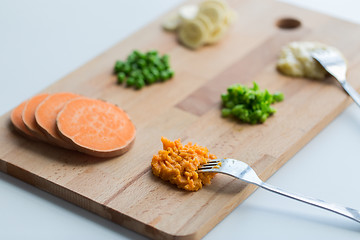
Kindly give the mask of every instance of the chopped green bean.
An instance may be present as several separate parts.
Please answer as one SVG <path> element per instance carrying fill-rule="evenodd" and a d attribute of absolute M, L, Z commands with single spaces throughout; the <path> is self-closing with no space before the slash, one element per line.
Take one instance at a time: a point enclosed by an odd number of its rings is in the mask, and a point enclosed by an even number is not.
<path fill-rule="evenodd" d="M 284 97 L 284 94 L 280 92 L 276 92 L 273 96 L 274 100 L 277 102 L 283 101 Z"/>
<path fill-rule="evenodd" d="M 227 117 L 231 115 L 231 112 L 232 110 L 228 108 L 223 108 L 222 111 L 222 115 L 223 117 Z"/>
<path fill-rule="evenodd" d="M 267 118 L 276 112 L 276 109 L 271 106 L 272 103 L 283 101 L 284 97 L 283 93 L 278 92 L 274 94 L 270 94 L 267 90 L 260 90 L 259 85 L 254 82 L 252 88 L 243 85 L 237 84 L 232 85 L 227 89 L 227 93 L 221 95 L 221 99 L 223 107 L 221 112 L 223 117 L 229 117 L 231 116 L 243 122 L 253 124 L 261 123 L 265 122 Z"/>

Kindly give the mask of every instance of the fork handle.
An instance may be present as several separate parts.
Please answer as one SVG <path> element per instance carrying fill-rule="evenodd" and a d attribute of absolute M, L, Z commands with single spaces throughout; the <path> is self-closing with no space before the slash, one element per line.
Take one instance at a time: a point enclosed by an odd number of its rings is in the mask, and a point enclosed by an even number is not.
<path fill-rule="evenodd" d="M 270 191 L 302 202 L 325 209 L 349 218 L 356 221 L 360 223 L 360 212 L 357 210 L 351 208 L 340 206 L 336 204 L 326 202 L 322 200 L 304 196 L 297 194 L 288 192 L 263 182 L 262 183 L 257 186 L 259 186 L 265 189 Z"/>
<path fill-rule="evenodd" d="M 358 92 L 346 81 L 341 81 L 343 82 L 340 82 L 343 88 L 354 101 L 360 108 L 360 96 Z"/>

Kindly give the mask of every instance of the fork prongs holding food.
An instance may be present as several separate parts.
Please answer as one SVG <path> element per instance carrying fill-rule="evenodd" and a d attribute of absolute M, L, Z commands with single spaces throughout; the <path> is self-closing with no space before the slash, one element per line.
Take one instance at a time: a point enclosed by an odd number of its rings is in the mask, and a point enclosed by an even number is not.
<path fill-rule="evenodd" d="M 211 160 L 207 162 L 208 163 L 202 165 L 198 168 L 198 172 L 210 172 L 216 170 L 218 171 L 221 166 L 221 159 L 213 159 L 215 160 Z"/>
<path fill-rule="evenodd" d="M 347 82 L 346 78 L 346 74 L 347 68 L 345 59 L 341 56 L 341 54 L 333 50 L 321 50 L 317 51 L 314 51 L 311 53 L 313 58 L 317 61 L 318 61 L 320 65 L 340 83 L 343 88 L 349 95 L 360 108 L 360 96 L 358 92 Z"/>

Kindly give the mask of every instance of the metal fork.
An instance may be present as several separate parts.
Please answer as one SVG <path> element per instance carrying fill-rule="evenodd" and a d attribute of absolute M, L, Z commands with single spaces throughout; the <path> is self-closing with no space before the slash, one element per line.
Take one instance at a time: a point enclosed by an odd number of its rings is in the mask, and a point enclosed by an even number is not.
<path fill-rule="evenodd" d="M 325 70 L 330 74 L 340 83 L 343 88 L 359 107 L 360 107 L 360 96 L 356 90 L 352 87 L 350 85 L 346 80 L 346 74 L 347 68 L 346 63 L 344 59 L 337 51 L 330 49 L 325 50 L 323 49 L 319 49 L 311 52 L 311 56 L 318 62 L 322 65 Z"/>
<path fill-rule="evenodd" d="M 317 199 L 300 195 L 299 194 L 291 193 L 270 185 L 264 182 L 260 179 L 252 168 L 247 164 L 241 161 L 234 159 L 226 159 L 217 159 L 209 161 L 208 163 L 201 166 L 198 170 L 198 172 L 204 172 L 202 173 L 210 172 L 221 173 L 226 174 L 244 181 L 248 183 L 254 184 L 262 188 L 281 195 L 315 206 L 325 209 L 349 218 L 356 221 L 360 223 L 360 211 L 347 207 L 340 206 L 332 203 L 328 203 L 322 200 Z"/>

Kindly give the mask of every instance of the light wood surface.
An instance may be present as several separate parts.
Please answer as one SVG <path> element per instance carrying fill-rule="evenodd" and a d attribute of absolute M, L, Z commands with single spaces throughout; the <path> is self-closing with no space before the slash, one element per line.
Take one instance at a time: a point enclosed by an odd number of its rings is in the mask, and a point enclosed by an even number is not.
<path fill-rule="evenodd" d="M 160 136 L 172 139 L 181 138 L 184 143 L 192 141 L 209 148 L 210 152 L 220 157 L 230 157 L 242 160 L 250 164 L 264 180 L 268 178 L 347 106 L 351 101 L 334 80 L 316 81 L 289 78 L 276 73 L 275 64 L 280 47 L 292 40 L 317 40 L 339 48 L 348 59 L 349 67 L 348 80 L 358 90 L 360 86 L 355 80 L 360 78 L 358 48 L 360 33 L 359 26 L 278 2 L 258 0 L 229 1 L 230 6 L 237 10 L 239 17 L 224 39 L 219 44 L 203 48 L 197 51 L 191 51 L 179 45 L 174 35 L 163 31 L 159 26 L 164 17 L 157 20 L 43 91 L 48 92 L 70 91 L 117 104 L 129 114 L 137 128 L 137 135 L 133 148 L 123 156 L 105 160 L 87 156 L 73 151 L 58 148 L 44 143 L 31 141 L 15 133 L 9 125 L 9 113 L 0 118 L 0 170 L 122 225 L 152 238 L 169 238 L 199 239 L 220 221 L 253 191 L 255 187 L 222 175 L 217 175 L 212 184 L 195 193 L 188 193 L 160 180 L 152 175 L 150 167 L 151 158 L 161 147 Z M 262 125 L 248 125 L 220 117 L 220 94 L 226 91 L 227 86 L 234 83 L 252 84 L 252 80 L 258 82 L 261 88 L 268 88 L 270 92 L 283 91 L 286 100 L 273 106 L 279 111 Z M 171 56 L 171 64 L 177 74 L 172 80 L 136 91 L 118 86 L 112 71 L 115 60 L 124 58 L 134 49 L 145 50 L 156 49 Z M 277 28 L 277 22 L 286 16 L 301 20 L 301 28 L 286 30 Z"/>

